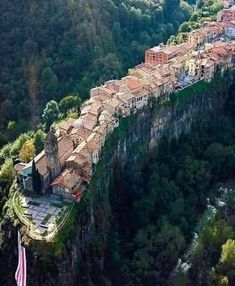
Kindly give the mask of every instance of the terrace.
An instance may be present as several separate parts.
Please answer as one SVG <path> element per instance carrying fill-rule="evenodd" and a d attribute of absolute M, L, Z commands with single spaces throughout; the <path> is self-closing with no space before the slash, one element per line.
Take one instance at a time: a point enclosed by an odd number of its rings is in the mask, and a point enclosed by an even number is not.
<path fill-rule="evenodd" d="M 180 81 L 175 85 L 175 90 L 178 91 L 186 88 L 198 82 L 203 79 L 196 76 L 192 76 L 188 75 L 186 76 Z"/>
<path fill-rule="evenodd" d="M 24 193 L 19 190 L 15 192 L 13 199 L 13 207 L 16 214 L 19 219 L 26 227 L 26 232 L 32 239 L 37 240 L 44 240 L 48 242 L 52 241 L 56 235 L 66 222 L 70 214 L 73 207 L 73 203 L 72 203 L 60 198 L 61 197 L 53 195 L 45 196 L 39 196 L 29 192 Z"/>

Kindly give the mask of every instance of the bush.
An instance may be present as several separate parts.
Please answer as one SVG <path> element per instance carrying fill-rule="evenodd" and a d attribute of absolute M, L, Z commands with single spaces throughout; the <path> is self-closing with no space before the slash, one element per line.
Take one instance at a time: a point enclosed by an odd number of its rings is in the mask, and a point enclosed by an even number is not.
<path fill-rule="evenodd" d="M 0 182 L 7 184 L 11 184 L 13 181 L 15 174 L 13 164 L 13 160 L 9 158 L 6 160 L 5 161 L 0 170 Z"/>

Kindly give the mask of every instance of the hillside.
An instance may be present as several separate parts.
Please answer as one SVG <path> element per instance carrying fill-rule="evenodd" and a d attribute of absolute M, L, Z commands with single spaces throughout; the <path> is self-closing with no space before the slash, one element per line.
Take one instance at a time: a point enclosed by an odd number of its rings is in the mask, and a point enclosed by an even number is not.
<path fill-rule="evenodd" d="M 116 78 L 126 73 L 127 69 L 142 61 L 145 49 L 160 42 L 165 42 L 171 34 L 175 33 L 181 23 L 189 19 L 191 12 L 191 8 L 187 3 L 176 0 L 167 0 L 163 2 L 158 0 L 140 0 L 136 1 L 130 0 L 81 0 L 21 1 L 17 0 L 9 1 L 3 0 L 1 4 L 1 26 L 0 35 L 1 39 L 0 58 L 1 69 L 0 84 L 0 146 L 4 144 L 29 128 L 32 122 L 34 127 L 38 124 L 41 112 L 47 102 L 52 99 L 60 99 L 68 94 L 79 93 L 82 99 L 86 98 L 91 87 L 108 79 Z"/>

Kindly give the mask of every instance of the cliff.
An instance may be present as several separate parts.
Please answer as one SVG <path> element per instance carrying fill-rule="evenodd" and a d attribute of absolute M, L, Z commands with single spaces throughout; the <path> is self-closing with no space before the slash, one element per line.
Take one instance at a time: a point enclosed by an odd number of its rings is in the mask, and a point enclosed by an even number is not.
<path fill-rule="evenodd" d="M 102 275 L 104 268 L 107 246 L 109 242 L 109 236 L 112 231 L 112 225 L 114 218 L 114 207 L 122 195 L 122 190 L 114 195 L 112 185 L 118 184 L 121 171 L 128 165 L 137 165 L 140 158 L 153 147 L 157 146 L 163 135 L 169 140 L 173 138 L 178 138 L 180 134 L 188 132 L 193 124 L 205 124 L 220 112 L 228 95 L 229 89 L 234 80 L 232 74 L 225 74 L 223 78 L 217 76 L 211 83 L 200 82 L 163 100 L 158 101 L 150 100 L 148 106 L 142 110 L 126 118 L 120 119 L 120 125 L 108 139 L 103 149 L 101 158 L 95 169 L 89 190 L 74 210 L 70 220 L 54 243 L 50 244 L 31 242 L 27 248 L 28 268 L 28 285 L 105 285 Z M 14 276 L 17 261 L 16 238 L 16 229 L 8 219 L 1 227 L 3 231 L 3 238 L 0 269 L 1 285 L 15 285 Z"/>

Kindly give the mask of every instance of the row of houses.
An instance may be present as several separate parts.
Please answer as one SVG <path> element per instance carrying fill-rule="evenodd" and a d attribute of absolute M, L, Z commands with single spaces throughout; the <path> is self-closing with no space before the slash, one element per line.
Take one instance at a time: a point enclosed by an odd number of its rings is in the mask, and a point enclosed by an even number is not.
<path fill-rule="evenodd" d="M 188 78 L 197 80 L 202 79 L 211 81 L 217 68 L 233 68 L 235 60 L 235 47 L 233 43 L 226 43 L 222 42 L 208 43 L 198 49 L 198 45 L 201 45 L 201 39 L 197 30 L 190 33 L 187 42 L 177 46 L 171 47 L 162 45 L 150 51 L 146 51 L 146 61 L 130 70 L 128 75 L 119 80 L 111 80 L 98 87 L 91 89 L 89 100 L 83 103 L 79 119 L 75 120 L 70 119 L 58 125 L 56 134 L 49 132 L 46 137 L 44 150 L 33 160 L 40 175 L 44 193 L 50 188 L 54 194 L 60 195 L 68 199 L 80 200 L 92 177 L 96 165 L 99 161 L 102 148 L 107 138 L 119 124 L 119 119 L 130 115 L 131 112 L 135 112 L 147 106 L 150 96 L 159 99 L 164 98 L 187 82 Z M 32 171 L 33 161 L 27 164 L 20 163 L 15 166 L 18 176 L 24 187 L 29 190 L 33 188 L 32 179 Z M 223 25 L 214 22 L 206 27 L 210 27 L 210 36 L 216 37 L 221 34 Z M 208 41 L 208 32 L 206 38 L 202 41 Z M 152 53 L 159 54 L 154 58 Z"/>
<path fill-rule="evenodd" d="M 197 47 L 202 45 L 207 42 L 210 42 L 219 37 L 223 35 L 226 24 L 222 22 L 213 22 L 207 23 L 205 27 L 195 30 L 187 34 L 187 42 L 174 46 L 159 44 L 161 45 L 146 50 L 145 55 L 145 63 L 148 63 L 152 65 L 157 65 L 166 63 L 172 59 L 186 54 L 191 52 L 197 48 Z"/>
<path fill-rule="evenodd" d="M 211 42 L 216 39 L 223 35 L 224 35 L 231 39 L 235 38 L 235 6 L 233 6 L 229 9 L 225 9 L 218 12 L 217 18 L 217 22 L 213 22 L 205 23 L 204 28 L 196 29 L 191 32 L 187 33 L 187 38 L 186 42 L 179 45 L 173 46 L 165 45 L 161 44 L 158 46 L 146 50 L 145 55 L 145 62 L 154 65 L 162 64 L 166 63 L 170 60 L 178 56 L 183 55 L 194 50 L 198 47 L 206 43 Z"/>

